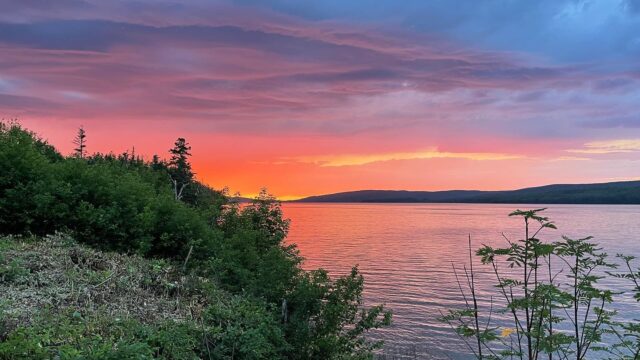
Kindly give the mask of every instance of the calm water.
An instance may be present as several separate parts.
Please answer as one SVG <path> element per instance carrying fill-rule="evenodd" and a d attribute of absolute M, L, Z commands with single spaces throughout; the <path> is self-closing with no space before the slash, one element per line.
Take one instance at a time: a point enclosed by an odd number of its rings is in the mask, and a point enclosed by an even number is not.
<path fill-rule="evenodd" d="M 289 241 L 297 243 L 306 260 L 305 267 L 309 269 L 321 267 L 336 275 L 348 272 L 357 263 L 366 280 L 365 300 L 370 304 L 385 303 L 394 311 L 394 326 L 374 335 L 384 338 L 390 353 L 399 354 L 406 353 L 413 357 L 466 359 L 464 345 L 447 326 L 436 321 L 442 311 L 460 305 L 462 300 L 451 267 L 452 262 L 468 261 L 467 240 L 470 233 L 475 248 L 482 244 L 505 245 L 501 233 L 514 240 L 522 237 L 522 220 L 506 216 L 515 208 L 529 209 L 537 206 L 461 204 L 284 204 L 285 215 L 292 220 Z M 545 213 L 558 225 L 558 230 L 548 230 L 539 237 L 544 240 L 557 241 L 562 234 L 577 238 L 591 235 L 612 255 L 622 253 L 640 256 L 640 206 L 551 205 Z M 495 279 L 478 264 L 480 296 L 487 302 Z M 627 297 L 622 298 L 623 316 L 640 318 L 640 306 Z M 614 282 L 605 285 L 620 287 Z"/>

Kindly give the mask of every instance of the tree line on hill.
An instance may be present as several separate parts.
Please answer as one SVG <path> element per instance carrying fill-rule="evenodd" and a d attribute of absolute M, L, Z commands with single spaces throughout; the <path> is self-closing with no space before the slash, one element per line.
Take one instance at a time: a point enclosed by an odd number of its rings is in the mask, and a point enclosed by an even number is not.
<path fill-rule="evenodd" d="M 498 191 L 462 190 L 432 191 L 377 190 L 363 190 L 307 197 L 296 201 L 301 202 L 333 202 L 337 203 L 346 202 L 379 203 L 493 203 L 516 204 L 640 204 L 640 181 L 622 181 L 617 182 L 586 184 L 558 184 L 514 190 Z"/>

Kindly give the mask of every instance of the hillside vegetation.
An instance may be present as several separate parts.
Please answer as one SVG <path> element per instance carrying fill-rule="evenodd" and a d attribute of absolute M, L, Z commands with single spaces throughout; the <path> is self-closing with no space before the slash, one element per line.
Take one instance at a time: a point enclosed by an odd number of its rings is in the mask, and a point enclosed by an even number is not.
<path fill-rule="evenodd" d="M 354 191 L 308 197 L 296 201 L 303 202 L 338 202 L 395 203 L 493 203 L 516 204 L 640 204 L 640 181 L 617 182 L 588 184 L 560 184 L 506 191 L 448 190 L 450 191 L 424 191 L 368 190 Z"/>
<path fill-rule="evenodd" d="M 76 153 L 67 157 L 21 125 L 2 123 L 0 129 L 0 233 L 6 236 L 0 243 L 0 311 L 0 359 L 129 359 L 153 358 L 172 359 L 368 359 L 379 344 L 365 340 L 365 332 L 390 323 L 390 314 L 382 306 L 362 307 L 363 279 L 356 268 L 347 276 L 332 280 L 324 270 L 303 271 L 300 267 L 302 260 L 295 247 L 284 242 L 290 224 L 283 217 L 280 204 L 264 191 L 254 202 L 240 206 L 223 193 L 195 181 L 189 162 L 190 148 L 184 139 L 177 140 L 166 161 L 156 156 L 149 162 L 132 153 L 88 155 L 86 149 L 90 134 L 78 133 Z"/>

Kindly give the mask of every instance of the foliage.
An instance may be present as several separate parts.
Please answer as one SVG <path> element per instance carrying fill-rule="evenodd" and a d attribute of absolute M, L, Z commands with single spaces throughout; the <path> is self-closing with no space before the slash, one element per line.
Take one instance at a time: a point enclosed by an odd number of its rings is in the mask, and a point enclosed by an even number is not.
<path fill-rule="evenodd" d="M 111 358 L 144 357 L 185 358 L 226 358 L 269 359 L 273 358 L 358 359 L 371 357 L 376 344 L 370 343 L 363 336 L 369 330 L 390 324 L 390 314 L 381 306 L 366 309 L 362 303 L 363 280 L 356 270 L 346 277 L 332 279 L 323 271 L 305 272 L 300 267 L 302 259 L 294 245 L 285 243 L 289 225 L 278 202 L 264 190 L 251 204 L 241 206 L 228 200 L 226 195 L 194 180 L 189 159 L 191 148 L 184 138 L 177 139 L 168 162 L 156 156 L 149 163 L 133 152 L 63 157 L 44 141 L 15 123 L 0 123 L 0 210 L 0 234 L 42 237 L 59 232 L 68 233 L 77 241 L 105 252 L 89 252 L 92 256 L 106 261 L 95 270 L 83 247 L 75 247 L 71 255 L 56 247 L 48 249 L 52 254 L 60 254 L 60 261 L 28 252 L 23 256 L 35 256 L 26 262 L 60 266 L 64 269 L 49 276 L 26 270 L 19 261 L 8 262 L 0 258 L 0 285 L 10 286 L 16 294 L 23 294 L 17 287 L 42 289 L 42 281 L 54 285 L 67 278 L 73 294 L 84 282 L 89 290 L 76 296 L 75 301 L 99 302 L 107 309 L 125 299 L 128 280 L 131 294 L 145 294 L 149 289 L 135 286 L 149 279 L 149 286 L 163 288 L 163 293 L 150 296 L 161 300 L 169 294 L 190 291 L 200 295 L 190 300 L 201 314 L 175 327 L 176 334 L 166 330 L 158 319 L 151 321 L 147 315 L 127 324 L 121 323 L 111 314 L 101 314 L 93 307 L 78 311 L 78 303 L 66 304 L 60 288 L 50 296 L 81 316 L 40 316 L 40 322 L 23 324 L 8 333 L 1 354 L 6 357 L 48 357 L 56 350 L 60 357 Z M 193 279 L 188 290 L 181 280 L 162 280 L 159 286 L 152 276 L 166 267 L 160 263 L 117 270 L 121 263 L 106 255 L 113 251 L 155 259 L 169 264 L 170 272 L 180 279 Z M 168 350 L 172 336 L 179 344 Z M 130 301 L 127 306 L 139 309 L 140 304 Z M 17 301 L 28 301 L 17 295 Z"/>
<path fill-rule="evenodd" d="M 319 270 L 304 274 L 304 281 L 297 287 L 292 296 L 287 310 L 288 318 L 286 329 L 298 351 L 290 357 L 294 359 L 368 359 L 371 355 L 371 351 L 380 347 L 382 343 L 368 343 L 362 335 L 371 329 L 390 325 L 391 319 L 391 313 L 385 310 L 383 306 L 377 306 L 367 309 L 363 309 L 362 294 L 364 280 L 355 266 L 349 275 L 332 282 L 325 271 Z M 311 327 L 307 319 L 311 319 Z"/>
<path fill-rule="evenodd" d="M 511 241 L 505 236 L 509 246 L 502 248 L 495 248 L 485 245 L 476 252 L 482 263 L 489 266 L 497 281 L 496 288 L 505 305 L 503 309 L 494 310 L 493 299 L 488 313 L 478 308 L 474 278 L 475 274 L 472 263 L 471 240 L 469 240 L 470 268 L 464 267 L 467 291 L 459 278 L 458 283 L 466 304 L 464 308 L 451 310 L 440 319 L 452 326 L 464 341 L 477 359 L 537 359 L 541 357 L 551 359 L 589 359 L 593 352 L 608 352 L 618 359 L 638 359 L 638 323 L 622 323 L 615 320 L 616 312 L 610 309 L 616 294 L 610 290 L 599 287 L 598 282 L 608 274 L 633 280 L 637 289 L 637 275 L 631 269 L 629 262 L 633 258 L 623 257 L 630 273 L 621 275 L 612 274 L 610 270 L 615 269 L 617 265 L 608 261 L 608 256 L 593 242 L 591 237 L 576 239 L 563 236 L 561 241 L 550 243 L 541 241 L 538 236 L 544 229 L 556 229 L 554 223 L 540 214 L 545 208 L 525 211 L 517 210 L 509 215 L 522 218 L 524 222 L 524 238 L 517 241 Z M 511 326 L 504 324 L 495 324 L 491 316 L 497 311 L 511 315 Z M 611 346 L 601 346 L 606 338 L 610 339 L 612 334 L 617 335 L 621 343 Z"/>
<path fill-rule="evenodd" d="M 48 311 L 41 313 L 31 326 L 19 328 L 10 334 L 0 345 L 0 359 L 92 359 L 114 360 L 119 359 L 198 359 L 199 345 L 197 339 L 198 330 L 191 325 L 171 323 L 152 325 L 146 325 L 134 320 L 125 320 L 93 313 L 84 314 L 78 311 L 69 310 L 58 314 Z"/>
<path fill-rule="evenodd" d="M 227 301 L 219 299 L 209 308 L 205 315 L 205 322 L 207 329 L 204 339 L 207 355 L 216 359 L 238 358 L 243 359 L 275 359 L 284 358 L 288 348 L 275 312 L 271 311 L 261 303 L 252 301 L 236 296 Z"/>
<path fill-rule="evenodd" d="M 117 156 L 96 154 L 83 159 L 73 157 L 53 162 L 45 151 L 50 148 L 33 134 L 23 130 L 19 126 L 2 124 L 0 135 L 2 146 L 0 153 L 0 163 L 7 171 L 0 175 L 0 232 L 7 234 L 48 234 L 57 231 L 71 231 L 78 240 L 105 249 L 139 253 L 143 255 L 165 257 L 185 257 L 190 245 L 203 247 L 218 239 L 215 229 L 211 228 L 199 209 L 174 201 L 169 182 L 163 170 L 154 170 L 140 159 L 126 153 Z M 210 191 L 211 204 L 219 206 L 223 203 L 222 194 Z"/>
<path fill-rule="evenodd" d="M 289 221 L 282 218 L 282 211 L 279 204 L 274 198 L 263 191 L 253 202 L 241 208 L 238 204 L 233 204 L 225 209 L 220 219 L 220 227 L 225 233 L 226 242 L 222 242 L 216 251 L 219 255 L 219 259 L 211 264 L 213 271 L 228 289 L 234 291 L 246 291 L 275 303 L 281 302 L 286 295 L 288 290 L 293 288 L 302 273 L 299 266 L 302 261 L 294 245 L 283 243 L 288 231 Z"/>
<path fill-rule="evenodd" d="M 65 191 L 64 187 L 57 180 L 51 170 L 63 158 L 45 142 L 32 133 L 24 130 L 15 124 L 0 123 L 0 164 L 2 168 L 0 175 L 0 231 L 4 233 L 18 233 L 33 232 L 40 230 L 53 231 L 49 218 L 59 211 L 65 211 L 65 206 L 58 203 L 55 198 L 56 193 Z"/>
<path fill-rule="evenodd" d="M 612 345 L 603 349 L 611 354 L 615 359 L 636 360 L 640 358 L 640 319 L 633 319 L 615 320 L 608 321 L 609 331 L 619 341 Z M 636 258 L 632 256 L 626 256 L 618 253 L 617 257 L 623 261 L 623 268 L 625 272 L 621 273 L 608 273 L 613 277 L 625 279 L 633 286 L 632 294 L 635 301 L 640 303 L 640 268 L 634 268 L 632 264 Z"/>

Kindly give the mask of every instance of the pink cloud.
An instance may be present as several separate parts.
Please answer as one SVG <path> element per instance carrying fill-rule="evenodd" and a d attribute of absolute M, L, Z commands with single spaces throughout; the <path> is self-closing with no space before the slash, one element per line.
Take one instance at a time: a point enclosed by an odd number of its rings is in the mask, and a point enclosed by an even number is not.
<path fill-rule="evenodd" d="M 66 151 L 74 129 L 82 123 L 88 129 L 94 150 L 123 150 L 135 146 L 146 155 L 162 151 L 175 137 L 187 135 L 198 149 L 196 162 L 203 177 L 217 185 L 238 183 L 240 188 L 260 188 L 251 168 L 265 171 L 264 184 L 279 187 L 276 178 L 313 182 L 316 176 L 337 192 L 340 186 L 367 187 L 358 177 L 366 177 L 373 185 L 419 188 L 440 187 L 450 178 L 452 186 L 472 188 L 473 182 L 464 186 L 464 172 L 477 171 L 482 187 L 489 187 L 489 168 L 459 159 L 394 158 L 384 164 L 362 164 L 358 170 L 320 169 L 313 164 L 277 164 L 282 158 L 415 153 L 433 147 L 444 153 L 504 154 L 511 170 L 524 168 L 515 158 L 540 159 L 537 168 L 592 140 L 620 138 L 620 127 L 632 128 L 640 108 L 637 102 L 639 78 L 622 73 L 601 73 L 584 64 L 553 66 L 519 54 L 471 49 L 444 38 L 328 21 L 308 21 L 253 8 L 203 2 L 188 7 L 139 5 L 146 11 L 133 13 L 120 2 L 69 1 L 59 9 L 14 5 L 13 17 L 0 16 L 0 117 L 19 117 Z M 397 172 L 408 171 L 411 166 L 437 166 L 439 171 L 419 170 L 414 181 Z M 310 192 L 311 186 L 287 182 L 298 196 Z M 511 184 L 525 184 L 525 179 L 511 180 Z"/>

